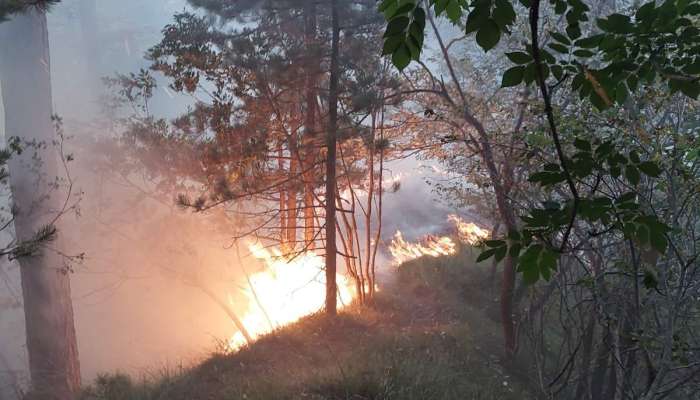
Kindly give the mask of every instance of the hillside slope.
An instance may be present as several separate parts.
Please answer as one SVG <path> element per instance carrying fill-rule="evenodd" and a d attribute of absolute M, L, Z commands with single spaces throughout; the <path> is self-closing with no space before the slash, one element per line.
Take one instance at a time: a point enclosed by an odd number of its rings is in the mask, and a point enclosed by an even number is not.
<path fill-rule="evenodd" d="M 400 267 L 393 282 L 386 285 L 372 306 L 362 309 L 350 306 L 331 322 L 322 315 L 311 316 L 267 336 L 236 354 L 217 354 L 196 367 L 176 373 L 165 373 L 157 379 L 135 381 L 123 375 L 102 376 L 90 387 L 85 388 L 82 400 L 294 399 L 527 399 L 527 383 L 519 374 L 504 370 L 499 360 L 501 353 L 499 324 L 492 316 L 497 314 L 487 266 L 474 266 L 470 249 L 463 249 L 457 256 L 417 259 Z"/>

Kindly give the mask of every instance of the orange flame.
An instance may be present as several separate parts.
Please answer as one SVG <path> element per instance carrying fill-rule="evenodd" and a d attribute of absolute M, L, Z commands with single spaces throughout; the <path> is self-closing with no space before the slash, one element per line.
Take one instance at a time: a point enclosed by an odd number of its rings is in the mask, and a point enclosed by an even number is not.
<path fill-rule="evenodd" d="M 450 237 L 446 236 L 440 237 L 432 235 L 427 235 L 419 243 L 412 243 L 405 240 L 401 232 L 397 231 L 389 246 L 389 250 L 393 257 L 395 265 L 399 265 L 408 261 L 424 256 L 428 256 L 437 257 L 456 253 L 456 243 Z"/>
<path fill-rule="evenodd" d="M 457 228 L 459 240 L 470 245 L 474 245 L 490 237 L 491 233 L 487 230 L 471 222 L 467 223 L 461 218 L 454 214 L 448 215 L 448 221 L 452 222 L 455 226 Z"/>
<path fill-rule="evenodd" d="M 240 320 L 253 340 L 283 326 L 294 322 L 323 308 L 325 297 L 325 287 L 324 258 L 310 251 L 294 257 L 287 257 L 278 249 L 268 249 L 258 243 L 249 244 L 249 249 L 255 258 L 264 262 L 266 269 L 248 276 L 249 286 L 243 291 L 249 305 Z M 350 303 L 355 296 L 350 280 L 342 275 L 338 275 L 337 280 L 339 303 L 339 309 Z M 235 351 L 248 343 L 240 330 L 232 336 L 228 343 L 230 350 Z"/>
<path fill-rule="evenodd" d="M 395 265 L 399 265 L 405 262 L 424 256 L 429 256 L 436 257 L 455 254 L 457 249 L 455 241 L 450 236 L 443 236 L 427 235 L 416 243 L 412 243 L 405 240 L 401 232 L 397 231 L 389 246 L 389 250 L 393 257 L 393 261 Z M 467 223 L 457 215 L 453 214 L 448 216 L 448 221 L 454 224 L 457 230 L 457 236 L 460 241 L 467 244 L 474 245 L 490 237 L 490 232 L 471 222 Z"/>

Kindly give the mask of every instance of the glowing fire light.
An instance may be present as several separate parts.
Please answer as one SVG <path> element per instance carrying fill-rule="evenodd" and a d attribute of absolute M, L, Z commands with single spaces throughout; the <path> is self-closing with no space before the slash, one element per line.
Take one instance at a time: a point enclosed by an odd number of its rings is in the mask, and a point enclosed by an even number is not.
<path fill-rule="evenodd" d="M 248 307 L 242 317 L 241 321 L 252 340 L 322 309 L 325 299 L 325 285 L 324 258 L 312 252 L 307 252 L 294 257 L 285 257 L 279 249 L 267 249 L 258 243 L 249 245 L 250 251 L 255 258 L 264 262 L 266 269 L 248 276 L 249 285 L 243 292 L 248 301 Z M 339 301 L 338 308 L 342 307 L 350 303 L 355 295 L 350 282 L 345 276 L 338 275 L 337 280 Z M 245 335 L 239 331 L 233 335 L 229 342 L 229 346 L 232 351 L 239 349 L 247 343 Z"/>
<path fill-rule="evenodd" d="M 389 250 L 393 257 L 395 265 L 399 265 L 405 262 L 424 256 L 429 256 L 436 257 L 454 254 L 456 251 L 456 243 L 450 237 L 446 236 L 440 237 L 432 235 L 425 236 L 420 242 L 412 243 L 405 240 L 401 232 L 397 231 L 389 246 Z"/>
<path fill-rule="evenodd" d="M 427 235 L 418 242 L 414 243 L 406 241 L 400 231 L 397 231 L 389 246 L 389 250 L 393 257 L 393 261 L 395 265 L 399 265 L 405 262 L 416 259 L 423 256 L 428 256 L 437 257 L 455 254 L 457 250 L 456 242 L 449 236 L 443 236 Z M 457 238 L 462 242 L 467 244 L 474 245 L 490 237 L 490 232 L 471 222 L 467 223 L 463 219 L 453 214 L 448 216 L 448 221 L 455 225 L 457 232 Z"/>
<path fill-rule="evenodd" d="M 482 228 L 471 222 L 467 223 L 463 219 L 456 215 L 453 214 L 448 216 L 448 220 L 454 224 L 458 232 L 459 240 L 465 243 L 472 245 L 476 244 L 490 237 L 490 233 L 487 229 Z"/>

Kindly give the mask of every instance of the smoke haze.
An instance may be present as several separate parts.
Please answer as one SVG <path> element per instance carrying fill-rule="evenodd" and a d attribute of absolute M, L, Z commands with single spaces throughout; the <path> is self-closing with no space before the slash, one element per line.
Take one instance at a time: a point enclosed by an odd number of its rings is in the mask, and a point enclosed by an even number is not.
<path fill-rule="evenodd" d="M 49 27 L 54 111 L 64 118 L 66 134 L 74 136 L 68 141 L 76 160 L 70 166 L 77 187 L 83 192 L 79 215 L 66 215 L 61 227 L 63 246 L 70 252 L 87 254 L 84 262 L 73 266 L 72 289 L 83 379 L 90 380 L 99 373 L 118 370 L 138 375 L 189 364 L 202 358 L 230 338 L 236 329 L 226 313 L 206 291 L 213 291 L 226 299 L 229 294 L 239 312 L 247 307 L 239 293 L 243 276 L 237 252 L 230 233 L 237 220 L 223 213 L 193 214 L 176 208 L 174 199 L 154 196 L 147 180 L 122 179 L 97 168 L 99 155 L 87 153 L 85 143 L 93 143 L 111 135 L 109 119 L 101 112 L 100 99 L 104 90 L 98 77 L 137 71 L 145 66 L 144 51 L 159 40 L 161 28 L 171 20 L 173 14 L 187 8 L 186 1 L 98 0 L 94 10 L 86 9 L 82 0 L 65 0 L 49 14 Z M 401 177 L 401 189 L 385 196 L 383 238 L 388 239 L 399 228 L 408 239 L 445 229 L 447 215 L 454 211 L 434 197 L 425 181 L 431 173 L 419 168 L 414 158 L 388 164 L 389 175 Z M 0 267 L 0 350 L 0 392 L 11 393 L 16 379 L 26 383 L 26 360 L 18 266 L 5 261 Z M 192 100 L 174 94 L 161 86 L 154 96 L 152 114 L 173 118 Z M 242 243 L 239 250 L 247 272 L 253 272 L 262 267 Z M 98 23 L 86 24 L 86 14 L 93 11 Z M 0 132 L 5 124 L 0 106 Z"/>

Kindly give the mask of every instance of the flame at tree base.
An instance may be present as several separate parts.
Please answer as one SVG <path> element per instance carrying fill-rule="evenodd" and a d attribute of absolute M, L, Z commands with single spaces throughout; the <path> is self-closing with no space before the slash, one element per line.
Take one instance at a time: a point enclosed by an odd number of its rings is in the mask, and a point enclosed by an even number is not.
<path fill-rule="evenodd" d="M 325 304 L 325 261 L 323 257 L 312 252 L 307 252 L 294 257 L 287 257 L 277 248 L 268 249 L 258 243 L 248 245 L 253 256 L 264 263 L 266 269 L 247 276 L 248 284 L 243 293 L 247 301 L 247 309 L 240 319 L 250 338 L 254 340 L 283 326 L 293 323 L 306 316 L 322 310 Z M 351 303 L 355 296 L 350 280 L 339 273 L 337 281 L 339 303 L 337 307 L 341 308 Z M 230 351 L 236 351 L 248 343 L 243 333 L 238 331 L 230 339 L 228 345 Z"/>

